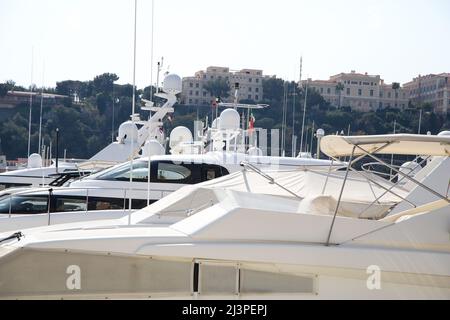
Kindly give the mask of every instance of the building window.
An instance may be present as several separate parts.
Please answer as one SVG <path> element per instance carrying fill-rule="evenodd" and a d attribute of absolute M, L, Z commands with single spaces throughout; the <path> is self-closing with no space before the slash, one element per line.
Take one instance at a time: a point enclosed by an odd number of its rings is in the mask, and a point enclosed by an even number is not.
<path fill-rule="evenodd" d="M 196 91 L 195 94 L 197 96 L 199 96 L 199 91 Z"/>
<path fill-rule="evenodd" d="M 255 79 L 255 82 L 258 83 L 259 83 L 259 79 Z"/>
<path fill-rule="evenodd" d="M 248 89 L 248 92 L 252 92 L 252 88 L 250 86 Z"/>
<path fill-rule="evenodd" d="M 190 95 L 193 95 L 193 91 L 191 89 L 189 92 Z"/>
<path fill-rule="evenodd" d="M 199 83 L 196 83 L 195 87 L 198 88 L 199 88 Z"/>
<path fill-rule="evenodd" d="M 346 90 L 346 94 L 349 95 L 350 95 L 350 88 L 347 88 Z"/>
<path fill-rule="evenodd" d="M 259 87 L 255 88 L 255 92 L 259 93 L 257 92 L 259 92 L 259 88 L 257 88 Z"/>
<path fill-rule="evenodd" d="M 189 84 L 192 89 L 193 87 L 193 83 L 191 83 Z"/>
<path fill-rule="evenodd" d="M 203 91 L 203 97 L 206 97 L 207 93 L 206 91 Z"/>
<path fill-rule="evenodd" d="M 331 91 L 330 88 L 327 88 L 327 94 L 330 94 Z"/>
<path fill-rule="evenodd" d="M 373 97 L 374 95 L 374 91 L 372 90 L 370 90 L 370 96 Z"/>
<path fill-rule="evenodd" d="M 252 99 L 252 95 L 248 95 L 248 99 L 251 100 Z"/>
<path fill-rule="evenodd" d="M 320 88 L 320 93 L 323 94 L 323 88 Z"/>
<path fill-rule="evenodd" d="M 361 96 L 362 96 L 362 89 L 358 89 L 358 95 Z"/>
<path fill-rule="evenodd" d="M 388 92 L 388 98 L 391 98 L 391 92 Z"/>
<path fill-rule="evenodd" d="M 255 100 L 259 100 L 259 96 L 257 95 L 255 95 Z"/>
<path fill-rule="evenodd" d="M 189 99 L 189 104 L 192 104 L 192 99 Z"/>
<path fill-rule="evenodd" d="M 251 83 L 252 82 L 252 78 L 249 78 L 249 82 Z"/>

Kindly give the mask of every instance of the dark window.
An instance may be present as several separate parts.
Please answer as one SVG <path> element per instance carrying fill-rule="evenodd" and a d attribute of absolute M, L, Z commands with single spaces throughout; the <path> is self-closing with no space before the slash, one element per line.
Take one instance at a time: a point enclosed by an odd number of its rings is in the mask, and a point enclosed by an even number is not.
<path fill-rule="evenodd" d="M 31 184 L 14 183 L 0 183 L 0 190 L 6 189 L 10 188 L 19 187 L 31 186 Z"/>
<path fill-rule="evenodd" d="M 159 161 L 151 163 L 152 171 L 151 180 L 156 182 L 163 183 L 188 184 L 194 184 L 200 182 L 200 174 L 201 164 L 191 164 L 175 163 L 168 161 Z"/>
<path fill-rule="evenodd" d="M 115 167 L 99 176 L 98 175 L 98 179 L 105 180 L 130 181 L 131 164 L 130 161 L 120 166 Z M 134 161 L 133 164 L 132 177 L 134 182 L 148 182 L 148 162 L 144 161 Z"/>
<path fill-rule="evenodd" d="M 54 200 L 54 205 L 51 206 L 55 208 L 54 210 L 51 211 L 58 212 L 82 211 L 86 211 L 86 198 L 84 197 L 59 196 L 55 196 L 53 202 Z"/>
<path fill-rule="evenodd" d="M 202 173 L 202 181 L 206 181 L 210 180 L 229 174 L 228 170 L 222 167 L 217 165 L 203 164 Z"/>
<path fill-rule="evenodd" d="M 48 196 L 27 196 L 22 196 L 5 197 L 0 200 L 0 214 L 8 214 L 11 208 L 11 214 L 33 214 L 44 213 L 48 212 Z"/>

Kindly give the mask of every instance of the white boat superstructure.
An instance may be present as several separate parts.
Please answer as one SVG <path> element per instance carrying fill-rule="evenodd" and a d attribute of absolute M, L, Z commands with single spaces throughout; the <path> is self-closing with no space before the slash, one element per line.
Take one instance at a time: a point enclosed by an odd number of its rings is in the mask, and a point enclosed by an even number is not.
<path fill-rule="evenodd" d="M 355 143 L 345 137 L 337 138 L 366 150 L 372 155 L 378 154 L 373 142 L 394 145 L 388 153 L 397 153 L 411 141 L 426 142 L 427 147 L 436 147 L 427 175 L 399 176 L 417 184 L 424 193 L 431 193 L 434 200 L 408 199 L 412 191 L 388 180 L 381 181 L 364 172 L 352 173 L 350 160 L 347 171 L 324 178 L 319 173 L 299 172 L 295 178 L 279 172 L 264 173 L 247 166 L 245 171 L 195 186 L 186 187 L 127 218 L 111 221 L 97 221 L 85 226 L 74 224 L 46 227 L 14 234 L 5 234 L 0 249 L 0 297 L 5 298 L 114 298 L 261 299 L 450 299 L 450 206 L 447 191 L 439 188 L 441 169 L 446 168 L 444 179 L 449 180 L 450 165 L 449 156 L 450 137 L 428 138 L 423 136 L 395 137 L 366 137 Z M 345 156 L 345 151 L 330 152 L 325 145 L 336 137 L 324 137 L 323 149 L 330 157 Z M 412 208 L 396 213 L 394 208 L 408 201 Z M 423 156 L 427 149 L 415 148 Z M 263 188 L 270 184 L 270 194 Z M 355 152 L 350 152 L 351 158 L 358 157 Z M 377 208 L 370 211 L 366 210 L 368 206 Z"/>

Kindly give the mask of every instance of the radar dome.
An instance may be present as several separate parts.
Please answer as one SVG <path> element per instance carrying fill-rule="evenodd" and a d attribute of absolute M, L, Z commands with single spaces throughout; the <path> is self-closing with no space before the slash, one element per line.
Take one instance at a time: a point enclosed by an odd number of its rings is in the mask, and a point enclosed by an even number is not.
<path fill-rule="evenodd" d="M 180 77 L 178 75 L 174 74 L 170 74 L 165 77 L 163 85 L 163 91 L 167 93 L 175 94 L 175 95 L 182 92 L 182 81 Z"/>
<path fill-rule="evenodd" d="M 443 131 L 439 133 L 438 136 L 450 136 L 450 131 Z"/>
<path fill-rule="evenodd" d="M 239 114 L 236 110 L 232 109 L 226 109 L 221 113 L 220 118 L 219 128 L 222 130 L 238 130 L 240 126 L 240 118 Z"/>
<path fill-rule="evenodd" d="M 219 117 L 215 119 L 214 120 L 212 123 L 212 128 L 214 129 L 218 129 L 220 125 L 220 117 Z"/>
<path fill-rule="evenodd" d="M 163 146 L 156 140 L 150 140 L 146 142 L 142 149 L 142 156 L 147 157 L 157 155 L 163 155 L 165 154 L 165 150 Z"/>
<path fill-rule="evenodd" d="M 263 153 L 261 149 L 257 147 L 250 147 L 247 152 L 249 154 L 247 155 L 254 156 L 263 156 Z"/>
<path fill-rule="evenodd" d="M 40 155 L 36 153 L 34 153 L 30 155 L 28 159 L 28 168 L 38 168 L 42 167 L 42 159 Z"/>
<path fill-rule="evenodd" d="M 123 123 L 122 123 L 119 128 L 119 137 L 118 135 L 119 142 L 124 143 L 125 141 L 129 141 L 133 138 L 134 141 L 136 141 L 138 136 L 138 129 L 135 124 L 134 125 L 132 121 L 127 121 Z"/>
<path fill-rule="evenodd" d="M 170 137 L 170 141 L 169 145 L 171 149 L 182 143 L 193 143 L 193 137 L 191 131 L 187 128 L 182 126 L 174 128 L 171 132 Z"/>

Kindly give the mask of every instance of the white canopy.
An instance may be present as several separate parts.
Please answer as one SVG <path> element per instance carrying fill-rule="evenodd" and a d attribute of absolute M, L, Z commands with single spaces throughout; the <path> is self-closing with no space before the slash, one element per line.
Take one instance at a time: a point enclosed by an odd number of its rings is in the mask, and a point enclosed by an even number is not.
<path fill-rule="evenodd" d="M 320 146 L 322 152 L 331 157 L 351 156 L 354 145 L 359 146 L 368 152 L 372 152 L 382 154 L 422 155 L 433 156 L 450 156 L 450 136 L 437 136 L 409 134 L 394 134 L 390 135 L 353 136 L 344 136 L 330 135 L 322 138 Z M 356 146 L 354 153 L 355 156 L 363 155 L 364 153 Z M 380 148 L 382 150 L 375 151 Z"/>

